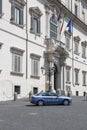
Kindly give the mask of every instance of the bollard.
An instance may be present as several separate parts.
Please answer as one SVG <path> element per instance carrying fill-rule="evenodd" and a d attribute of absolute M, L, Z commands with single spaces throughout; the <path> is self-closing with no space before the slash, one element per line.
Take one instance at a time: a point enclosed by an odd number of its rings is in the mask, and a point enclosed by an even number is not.
<path fill-rule="evenodd" d="M 87 102 L 87 93 L 85 93 L 85 98 Z"/>
<path fill-rule="evenodd" d="M 18 100 L 17 99 L 17 92 L 14 92 L 14 101 Z"/>

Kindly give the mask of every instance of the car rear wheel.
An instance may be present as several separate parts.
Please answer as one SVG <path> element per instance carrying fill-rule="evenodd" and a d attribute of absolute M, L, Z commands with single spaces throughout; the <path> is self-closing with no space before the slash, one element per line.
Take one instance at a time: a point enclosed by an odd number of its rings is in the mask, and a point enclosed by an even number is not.
<path fill-rule="evenodd" d="M 63 102 L 63 106 L 64 104 L 65 106 L 69 105 L 69 101 L 68 100 L 64 100 Z"/>
<path fill-rule="evenodd" d="M 40 101 L 39 100 L 37 104 L 39 105 L 37 106 L 43 106 L 44 104 L 45 103 L 41 100 Z"/>

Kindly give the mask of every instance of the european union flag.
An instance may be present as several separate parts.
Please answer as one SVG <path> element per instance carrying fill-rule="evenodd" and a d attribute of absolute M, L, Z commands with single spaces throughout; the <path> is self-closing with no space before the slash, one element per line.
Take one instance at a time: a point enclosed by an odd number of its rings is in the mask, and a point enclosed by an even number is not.
<path fill-rule="evenodd" d="M 68 29 L 68 32 L 71 33 L 72 33 L 72 19 L 71 17 L 67 25 Z"/>

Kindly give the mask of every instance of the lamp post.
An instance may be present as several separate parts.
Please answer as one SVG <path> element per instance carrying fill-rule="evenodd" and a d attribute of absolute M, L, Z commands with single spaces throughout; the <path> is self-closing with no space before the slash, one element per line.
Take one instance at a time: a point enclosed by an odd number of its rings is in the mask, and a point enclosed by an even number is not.
<path fill-rule="evenodd" d="M 48 71 L 47 69 L 47 73 L 44 67 L 41 67 L 42 74 L 46 76 L 48 76 L 49 84 L 48 92 L 49 90 L 50 92 L 52 88 L 51 83 L 51 77 L 54 73 L 55 67 L 54 66 L 52 67 L 49 66 Z"/>

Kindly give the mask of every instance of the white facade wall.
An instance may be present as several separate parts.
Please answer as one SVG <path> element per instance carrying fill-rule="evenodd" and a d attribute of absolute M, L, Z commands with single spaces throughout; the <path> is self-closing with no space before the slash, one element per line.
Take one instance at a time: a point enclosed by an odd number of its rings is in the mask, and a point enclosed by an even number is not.
<path fill-rule="evenodd" d="M 0 65 L 0 71 L 1 69 L 0 78 L 0 100 L 10 100 L 14 99 L 14 86 L 17 85 L 21 86 L 20 94 L 17 96 L 20 98 L 28 96 L 29 91 L 33 91 L 33 87 L 37 87 L 38 89 L 38 91 L 45 90 L 45 76 L 43 76 L 40 68 L 39 73 L 40 79 L 31 78 L 31 54 L 34 54 L 40 56 L 40 63 L 39 67 L 43 66 L 44 64 L 44 57 L 45 43 L 44 45 L 45 36 L 48 36 L 49 38 L 50 28 L 49 23 L 50 22 L 46 23 L 46 14 L 44 5 L 44 1 L 32 0 L 28 0 L 28 2 L 27 7 L 28 5 L 27 12 L 27 21 L 28 25 L 27 29 L 28 37 L 28 44 L 27 42 L 28 47 L 27 49 L 28 51 L 27 56 L 28 54 L 27 61 L 28 59 L 27 72 L 27 79 L 26 76 L 26 4 L 24 7 L 24 26 L 25 27 L 21 28 L 15 25 L 10 22 L 11 16 L 11 3 L 8 1 L 3 0 L 3 6 L 2 10 L 4 14 L 0 20 L 0 43 L 4 43 L 3 44 L 0 50 L 0 60 L 1 58 Z M 76 91 L 79 91 L 79 95 L 83 95 L 84 92 L 87 92 L 87 86 L 82 86 L 82 71 L 87 71 L 87 59 L 83 59 L 81 55 L 82 55 L 82 51 L 81 42 L 87 40 L 87 32 L 86 32 L 79 27 L 78 25 L 74 24 L 73 29 L 73 37 L 78 36 L 80 37 L 79 48 L 79 52 L 80 54 L 78 56 L 74 54 L 74 59 L 75 59 L 73 63 L 74 64 L 74 68 L 78 68 L 79 70 L 79 85 L 77 85 L 73 86 L 72 79 L 72 37 L 71 40 L 71 44 L 70 46 L 71 50 L 67 53 L 69 53 L 69 57 L 66 61 L 66 64 L 67 66 L 71 66 L 71 77 L 70 75 L 71 84 L 65 84 L 65 86 L 68 85 L 72 88 L 71 89 L 73 95 L 76 95 Z M 11 74 L 12 68 L 12 54 L 10 49 L 12 48 L 13 47 L 23 50 L 22 65 L 22 70 L 23 76 L 15 76 Z M 39 36 L 34 35 L 36 34 L 30 33 L 31 23 L 31 16 L 29 10 L 30 7 L 38 7 L 42 13 L 41 20 L 41 35 Z M 69 19 L 68 17 L 64 22 L 63 33 Z M 65 37 L 62 33 L 61 40 L 64 44 L 65 42 Z M 87 15 L 87 7 L 85 4 L 85 9 L 84 9 L 86 17 Z M 72 9 L 73 13 L 74 11 L 74 3 L 75 1 L 73 0 Z M 81 5 L 81 2 L 77 4 L 79 4 L 79 8 L 81 9 L 82 3 Z M 49 16 L 51 16 L 52 11 L 49 11 Z M 73 49 L 74 47 L 74 42 L 73 44 Z M 64 0 L 63 3 L 65 3 Z M 68 5 L 71 6 L 71 5 L 72 4 Z M 81 14 L 78 15 L 81 16 Z M 50 18 L 51 17 L 47 18 L 50 19 Z M 83 11 L 79 12 L 80 13 Z M 87 58 L 87 53 L 86 56 Z M 48 23 L 48 27 L 47 25 Z"/>

